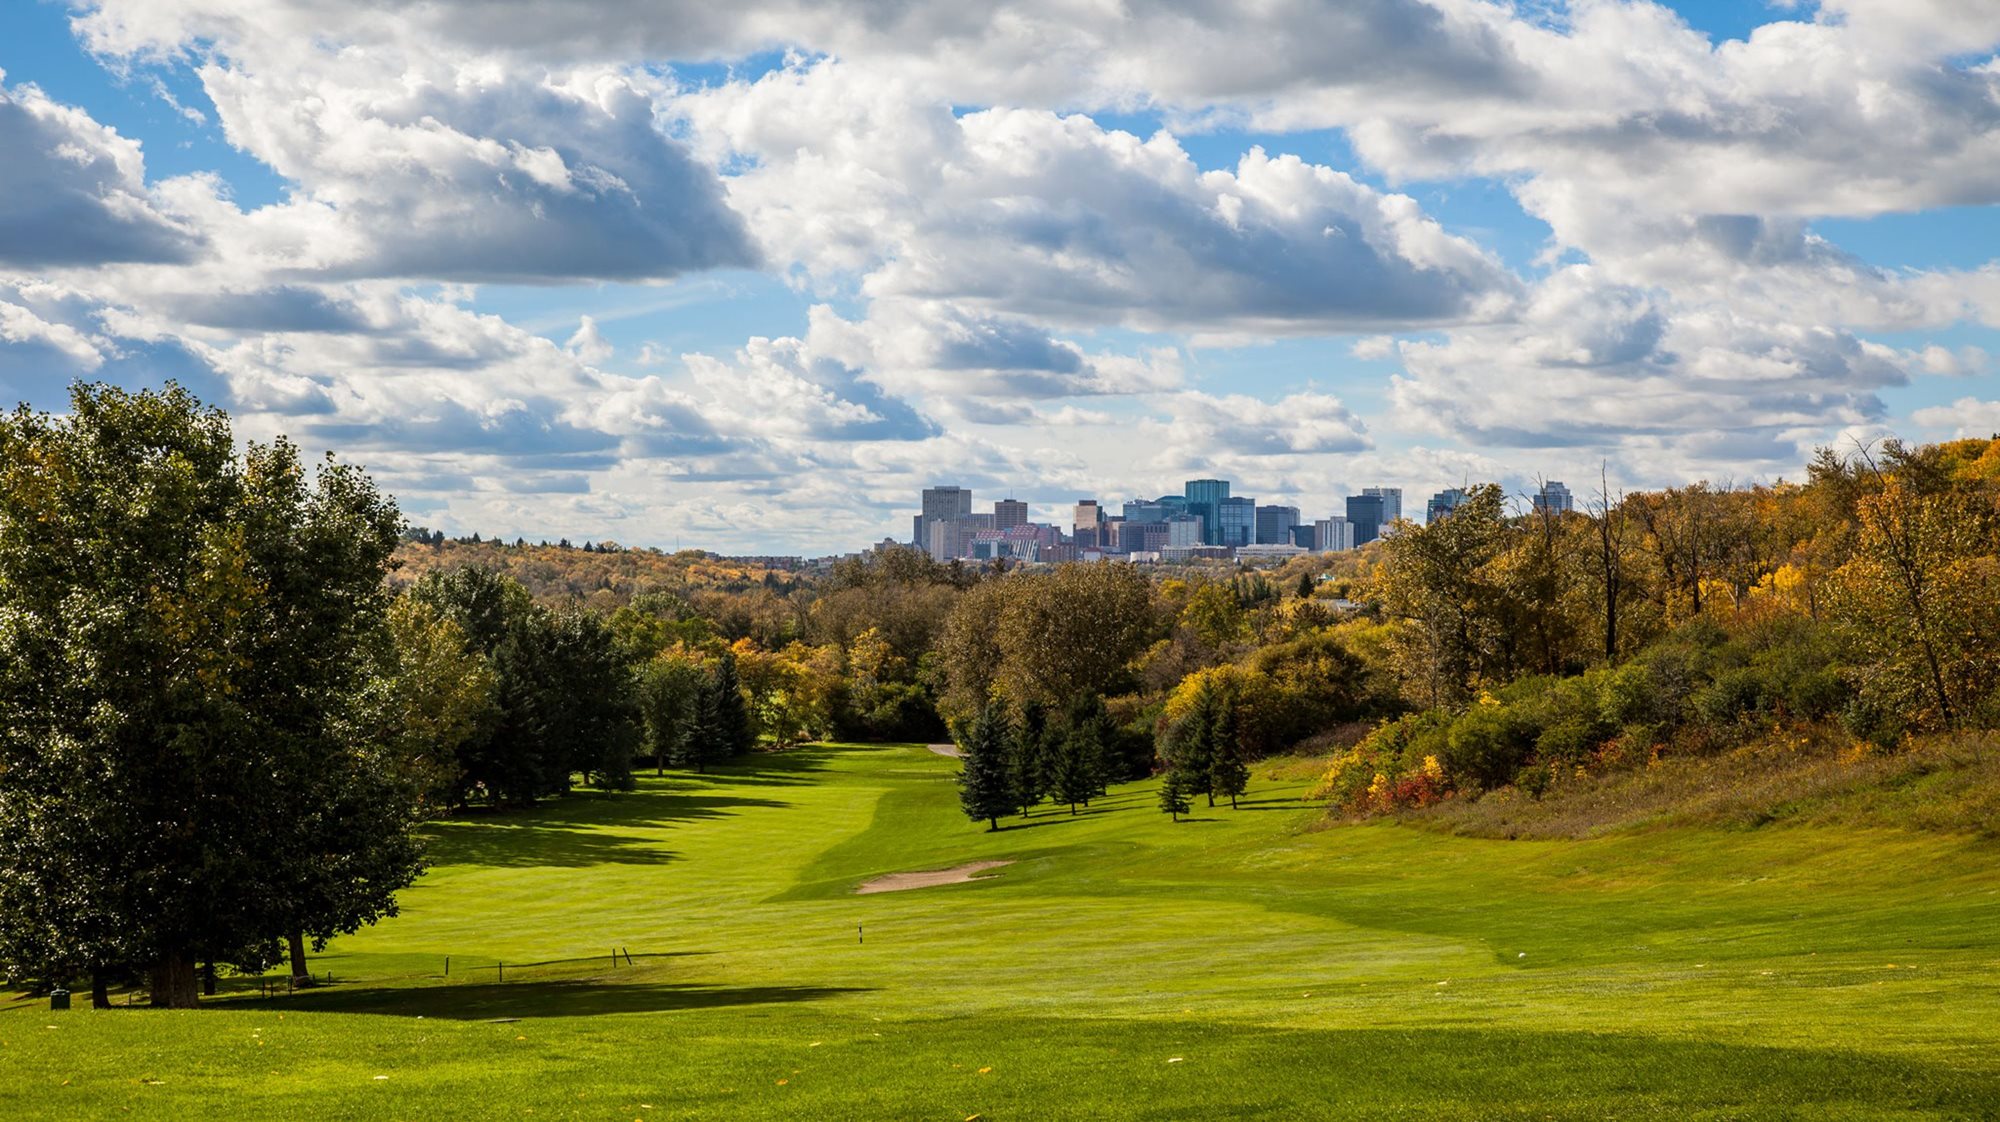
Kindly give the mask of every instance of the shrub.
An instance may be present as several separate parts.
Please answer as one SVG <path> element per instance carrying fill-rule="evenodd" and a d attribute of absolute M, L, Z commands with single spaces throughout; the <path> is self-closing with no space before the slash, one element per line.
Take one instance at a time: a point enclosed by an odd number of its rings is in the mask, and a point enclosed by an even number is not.
<path fill-rule="evenodd" d="M 1447 772 L 1462 787 L 1494 788 L 1509 783 L 1534 749 L 1537 729 L 1522 715 L 1507 705 L 1482 703 L 1469 710 L 1452 725 L 1447 737 L 1446 750 L 1441 757 Z"/>
<path fill-rule="evenodd" d="M 1761 673 L 1754 668 L 1742 667 L 1722 671 L 1707 684 L 1697 689 L 1690 698 L 1691 707 L 1699 718 L 1715 726 L 1731 725 L 1766 708 L 1765 684 Z"/>

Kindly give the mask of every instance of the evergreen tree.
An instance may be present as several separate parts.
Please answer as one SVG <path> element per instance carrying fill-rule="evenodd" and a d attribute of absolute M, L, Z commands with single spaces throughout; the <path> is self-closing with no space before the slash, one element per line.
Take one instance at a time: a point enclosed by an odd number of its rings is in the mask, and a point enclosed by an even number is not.
<path fill-rule="evenodd" d="M 1188 813 L 1191 808 L 1185 792 L 1182 772 L 1177 769 L 1170 768 L 1163 777 L 1159 795 L 1159 805 L 1161 810 L 1170 814 L 1173 821 L 1178 822 L 1179 814 Z"/>
<path fill-rule="evenodd" d="M 1208 793 L 1211 807 L 1217 794 L 1229 797 L 1231 807 L 1235 809 L 1237 797 L 1247 789 L 1249 770 L 1243 761 L 1232 708 L 1225 703 L 1220 708 L 1213 729 L 1213 746 L 1209 775 Z"/>
<path fill-rule="evenodd" d="M 1100 696 L 1091 693 L 1070 708 L 1069 727 L 1082 735 L 1079 754 L 1085 777 L 1084 805 L 1088 806 L 1088 799 L 1108 793 L 1109 783 L 1123 776 L 1123 770 L 1116 756 L 1116 730 Z"/>
<path fill-rule="evenodd" d="M 989 821 L 989 831 L 998 829 L 997 818 L 1015 808 L 1015 798 L 1008 765 L 1010 733 L 1004 711 L 998 704 L 989 703 L 969 728 L 961 745 L 963 766 L 959 781 L 961 805 L 969 819 Z"/>
<path fill-rule="evenodd" d="M 1010 778 L 1021 815 L 1026 818 L 1031 807 L 1042 800 L 1045 790 L 1043 777 L 1049 769 L 1045 757 L 1056 734 L 1049 724 L 1045 707 L 1038 703 L 1031 702 L 1023 707 L 1020 722 L 1013 728 L 1010 740 L 1009 764 Z"/>
<path fill-rule="evenodd" d="M 1310 600 L 1314 597 L 1315 583 L 1312 573 L 1306 573 L 1301 575 L 1297 589 L 1297 596 L 1303 600 Z"/>
<path fill-rule="evenodd" d="M 1198 690 L 1191 708 L 1172 729 L 1167 745 L 1166 760 L 1169 770 L 1179 772 L 1181 792 L 1185 795 L 1208 795 L 1212 807 L 1213 801 L 1210 779 L 1215 753 L 1215 735 L 1222 704 L 1217 692 L 1212 686 L 1205 684 Z"/>
<path fill-rule="evenodd" d="M 716 750 L 729 757 L 740 756 L 750 751 L 753 745 L 749 710 L 743 694 L 735 655 L 725 649 L 715 668 L 711 686 L 714 697 L 714 729 Z"/>
<path fill-rule="evenodd" d="M 692 767 L 698 772 L 703 772 L 707 763 L 720 757 L 721 698 L 712 674 L 705 674 L 695 694 L 684 733 L 677 743 L 673 762 L 679 767 Z"/>
<path fill-rule="evenodd" d="M 1072 725 L 1056 751 L 1056 766 L 1053 792 L 1057 801 L 1068 803 L 1074 816 L 1078 803 L 1088 806 L 1088 801 L 1098 790 L 1097 760 L 1101 757 L 1100 725 L 1087 720 Z"/>

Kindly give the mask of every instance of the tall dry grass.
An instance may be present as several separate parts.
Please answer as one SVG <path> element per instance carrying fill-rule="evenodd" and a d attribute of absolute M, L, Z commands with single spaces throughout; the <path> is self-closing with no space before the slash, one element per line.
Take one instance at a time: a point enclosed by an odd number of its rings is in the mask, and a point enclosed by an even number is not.
<path fill-rule="evenodd" d="M 1510 786 L 1475 799 L 1452 799 L 1431 807 L 1402 813 L 1403 820 L 1457 834 L 1509 838 L 1579 838 L 1672 825 L 1751 828 L 1780 823 L 1885 827 L 2000 837 L 2000 734 L 1985 732 L 1942 734 L 1913 739 L 1893 752 L 1872 751 L 1831 727 L 1781 731 L 1743 748 L 1711 756 L 1668 756 L 1631 770 L 1564 775 L 1538 800 Z"/>

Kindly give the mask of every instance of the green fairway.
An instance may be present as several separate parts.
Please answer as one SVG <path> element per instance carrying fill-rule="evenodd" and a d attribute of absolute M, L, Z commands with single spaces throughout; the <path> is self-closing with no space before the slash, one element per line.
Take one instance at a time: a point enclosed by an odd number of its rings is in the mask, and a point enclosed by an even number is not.
<path fill-rule="evenodd" d="M 1497 1118 L 1988 1117 L 2000 1112 L 2000 844 L 1943 835 L 1802 828 L 1654 831 L 1583 841 L 1492 841 L 1381 824 L 1317 829 L 1304 769 L 1258 768 L 1241 809 L 1204 807 L 1178 825 L 1156 810 L 1153 782 L 1122 786 L 1078 816 L 1046 807 L 991 834 L 959 814 L 952 761 L 919 747 L 837 746 L 770 755 L 709 775 L 646 779 L 632 795 L 580 795 L 530 815 L 467 818 L 434 826 L 433 870 L 403 896 L 403 915 L 332 946 L 314 965 L 336 979 L 328 989 L 266 1000 L 239 990 L 199 1011 L 47 1012 L 45 1001 L 11 1000 L 0 1017 L 0 1117 L 541 1118 Z M 985 860 L 1012 861 L 971 883 L 856 896 L 867 878 Z"/>

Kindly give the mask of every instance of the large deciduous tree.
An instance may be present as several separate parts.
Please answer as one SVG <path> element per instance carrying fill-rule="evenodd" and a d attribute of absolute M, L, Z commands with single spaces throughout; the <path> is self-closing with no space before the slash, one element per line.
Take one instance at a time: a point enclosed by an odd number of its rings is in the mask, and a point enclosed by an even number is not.
<path fill-rule="evenodd" d="M 255 446 L 239 458 L 226 418 L 175 386 L 155 394 L 79 385 L 63 418 L 20 409 L 0 421 L 0 959 L 49 979 L 150 968 L 155 1002 L 184 1008 L 197 1002 L 197 962 L 263 960 L 275 938 L 347 930 L 387 912 L 420 865 L 410 835 L 417 789 L 382 761 L 392 748 L 372 733 L 364 688 L 385 650 L 383 578 L 401 519 L 359 472 L 329 464 L 311 479 L 290 445 Z"/>

